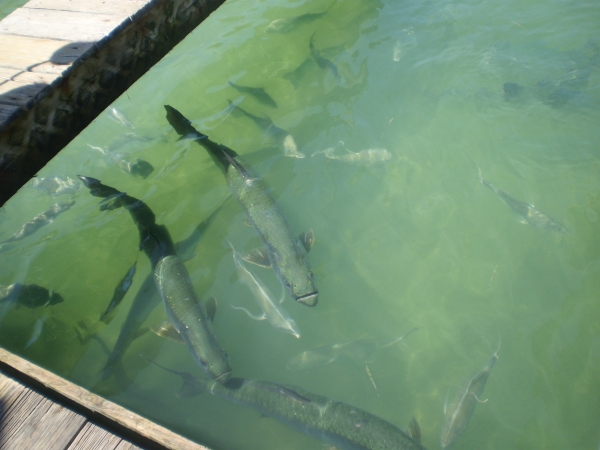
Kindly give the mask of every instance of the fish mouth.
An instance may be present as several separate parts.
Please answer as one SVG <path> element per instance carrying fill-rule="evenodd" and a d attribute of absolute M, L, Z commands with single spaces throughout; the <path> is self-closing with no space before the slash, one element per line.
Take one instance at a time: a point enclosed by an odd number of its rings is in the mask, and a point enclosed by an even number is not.
<path fill-rule="evenodd" d="M 310 307 L 314 307 L 317 304 L 318 300 L 318 291 L 314 291 L 314 292 L 297 297 L 295 297 L 295 300 L 305 305 Z"/>
<path fill-rule="evenodd" d="M 227 382 L 231 378 L 232 372 L 230 369 L 229 371 L 225 372 L 222 374 L 214 378 L 214 381 L 216 381 L 219 383 L 223 384 Z"/>

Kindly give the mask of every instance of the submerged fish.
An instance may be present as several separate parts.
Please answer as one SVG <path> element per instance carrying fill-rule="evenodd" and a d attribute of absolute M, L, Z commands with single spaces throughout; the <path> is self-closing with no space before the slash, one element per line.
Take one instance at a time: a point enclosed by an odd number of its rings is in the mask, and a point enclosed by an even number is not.
<path fill-rule="evenodd" d="M 292 136 L 286 131 L 276 126 L 268 116 L 264 117 L 259 117 L 246 111 L 239 106 L 228 100 L 231 110 L 241 114 L 251 119 L 258 127 L 262 129 L 264 133 L 276 140 L 282 148 L 285 156 L 299 158 L 305 158 L 304 154 L 298 151 L 296 142 Z"/>
<path fill-rule="evenodd" d="M 267 287 L 259 278 L 254 276 L 243 264 L 241 256 L 235 249 L 231 243 L 228 243 L 231 247 L 235 264 L 240 281 L 248 287 L 252 293 L 262 311 L 262 315 L 256 316 L 252 315 L 249 311 L 244 308 L 234 306 L 234 308 L 243 310 L 252 318 L 256 320 L 262 320 L 266 319 L 272 326 L 300 338 L 300 332 L 295 322 L 283 308 L 274 301 L 273 295 Z"/>
<path fill-rule="evenodd" d="M 465 431 L 471 420 L 477 404 L 488 401 L 479 399 L 483 392 L 491 371 L 498 358 L 499 347 L 492 357 L 484 367 L 472 377 L 467 379 L 457 394 L 453 402 L 445 406 L 444 410 L 445 416 L 444 424 L 441 435 L 441 443 L 442 449 L 449 448 L 460 436 Z"/>
<path fill-rule="evenodd" d="M 20 240 L 34 233 L 45 225 L 51 224 L 59 214 L 67 210 L 74 205 L 75 201 L 70 201 L 68 202 L 60 202 L 53 205 L 46 211 L 36 216 L 30 221 L 24 224 L 21 229 L 8 239 L 0 243 L 0 248 L 6 244 L 15 241 Z"/>
<path fill-rule="evenodd" d="M 120 364 L 131 343 L 146 330 L 141 327 L 161 301 L 160 295 L 155 285 L 152 272 L 146 277 L 134 298 L 132 305 L 122 326 L 120 333 L 114 346 L 102 371 L 102 379 L 107 379 Z M 177 253 L 185 260 L 192 259 L 193 251 L 211 223 L 216 217 L 225 202 L 230 197 L 227 197 L 210 215 L 198 225 L 188 237 L 176 244 Z M 214 313 L 209 306 L 210 298 L 205 306 L 209 321 Z M 184 342 L 178 332 L 170 335 L 178 337 L 174 340 Z M 161 325 L 155 329 L 151 328 L 155 333 Z"/>
<path fill-rule="evenodd" d="M 175 371 L 154 363 L 165 370 L 178 375 L 183 379 L 183 385 L 177 396 L 192 396 L 205 392 L 222 398 L 233 403 L 252 408 L 264 415 L 275 418 L 286 425 L 315 438 L 326 442 L 341 450 L 400 450 L 425 449 L 417 439 L 420 439 L 420 431 L 414 419 L 410 427 L 412 437 L 399 428 L 383 419 L 357 407 L 306 391 L 298 387 L 257 380 L 234 378 L 222 385 L 210 380 L 197 378 L 188 373 Z"/>
<path fill-rule="evenodd" d="M 262 88 L 257 88 L 239 85 L 232 82 L 228 80 L 228 84 L 239 92 L 251 95 L 253 97 L 258 101 L 263 104 L 274 108 L 278 108 L 278 106 L 271 96 Z"/>
<path fill-rule="evenodd" d="M 112 107 L 108 110 L 108 117 L 115 122 L 121 125 L 132 129 L 136 128 L 134 124 L 126 117 L 124 113 L 116 108 Z"/>
<path fill-rule="evenodd" d="M 327 158 L 358 165 L 370 165 L 384 163 L 390 160 L 392 155 L 389 151 L 383 148 L 374 148 L 354 153 L 347 149 L 348 154 L 336 155 L 334 148 L 327 148 L 327 149 L 315 152 L 312 156 L 323 153 Z"/>
<path fill-rule="evenodd" d="M 306 370 L 314 367 L 326 365 L 336 361 L 346 360 L 355 363 L 367 363 L 375 352 L 380 349 L 389 347 L 401 341 L 408 336 L 420 328 L 415 327 L 403 335 L 394 339 L 381 342 L 371 338 L 364 338 L 355 340 L 345 343 L 318 347 L 311 350 L 303 351 L 289 360 L 286 365 L 286 368 L 291 371 L 297 371 Z"/>
<path fill-rule="evenodd" d="M 487 181 L 483 179 L 481 169 L 479 169 L 479 181 L 494 192 L 516 213 L 521 217 L 521 223 L 528 224 L 536 228 L 546 230 L 550 230 L 560 234 L 567 234 L 566 228 L 562 225 L 554 220 L 546 214 L 538 210 L 531 205 L 516 199 L 506 192 L 496 187 Z"/>
<path fill-rule="evenodd" d="M 145 179 L 154 171 L 153 166 L 147 161 L 137 158 L 131 158 L 130 155 L 108 151 L 100 147 L 94 146 L 87 144 L 91 148 L 98 151 L 102 154 L 107 157 L 125 173 Z"/>
<path fill-rule="evenodd" d="M 34 284 L 24 285 L 20 283 L 15 283 L 5 287 L 0 287 L 0 303 L 9 303 L 14 304 L 16 308 L 23 306 L 33 309 L 43 306 L 49 306 L 62 303 L 64 300 L 61 295 L 38 285 Z"/>
<path fill-rule="evenodd" d="M 140 236 L 141 247 L 151 261 L 155 284 L 163 300 L 167 317 L 181 335 L 194 359 L 210 377 L 220 382 L 225 382 L 231 377 L 231 371 L 227 355 L 218 343 L 204 309 L 198 298 L 184 264 L 178 255 L 168 230 L 164 225 L 160 226 L 155 223 L 155 216 L 151 209 L 142 201 L 127 195 L 122 195 L 115 200 L 119 206 L 125 207 L 130 213 L 138 228 Z M 114 188 L 104 185 L 97 179 L 79 176 L 92 195 L 99 197 L 113 196 L 119 192 Z"/>
<path fill-rule="evenodd" d="M 108 324 L 107 317 L 120 302 L 122 301 L 130 287 L 136 270 L 137 260 L 133 265 L 128 271 L 123 279 L 119 282 L 115 288 L 112 298 L 106 310 L 101 314 L 100 320 Z"/>
<path fill-rule="evenodd" d="M 315 33 L 311 37 L 309 43 L 310 52 L 312 57 L 320 68 L 325 69 L 329 69 L 336 79 L 340 75 L 336 65 L 329 59 L 323 54 L 323 52 L 316 49 L 313 42 Z"/>
<path fill-rule="evenodd" d="M 39 177 L 33 178 L 31 186 L 33 189 L 41 191 L 52 197 L 67 194 L 73 194 L 81 188 L 81 185 L 78 181 L 74 180 L 67 176 L 66 179 L 59 176 L 53 176 L 49 177 Z"/>
<path fill-rule="evenodd" d="M 35 343 L 39 338 L 43 330 L 44 326 L 45 323 L 49 316 L 47 315 L 37 319 L 36 323 L 34 325 L 31 337 L 29 339 L 25 345 L 25 349 L 29 347 Z"/>
<path fill-rule="evenodd" d="M 309 13 L 287 18 L 282 18 L 272 21 L 265 29 L 266 32 L 271 33 L 286 33 L 294 30 L 302 25 L 310 23 L 319 19 L 328 13 L 329 9 L 337 2 L 334 0 L 326 10 L 320 13 Z"/>
<path fill-rule="evenodd" d="M 230 148 L 211 141 L 206 135 L 199 133 L 181 113 L 170 106 L 165 105 L 168 121 L 181 136 L 192 136 L 196 142 L 207 150 L 215 162 L 224 173 L 230 190 L 245 210 L 248 219 L 261 238 L 265 248 L 255 253 L 253 261 L 273 268 L 279 279 L 293 298 L 297 301 L 308 306 L 316 306 L 318 299 L 318 293 L 307 253 L 313 243 L 312 233 L 303 233 L 298 239 L 294 236 L 284 215 L 265 184 L 245 161 Z"/>

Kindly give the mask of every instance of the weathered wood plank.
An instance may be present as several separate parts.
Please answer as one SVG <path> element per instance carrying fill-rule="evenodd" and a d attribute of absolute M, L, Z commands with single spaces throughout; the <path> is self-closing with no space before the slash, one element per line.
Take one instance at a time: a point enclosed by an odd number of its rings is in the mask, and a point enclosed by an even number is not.
<path fill-rule="evenodd" d="M 41 383 L 72 401 L 93 412 L 98 413 L 119 424 L 143 436 L 156 442 L 169 449 L 176 450 L 207 450 L 207 448 L 195 443 L 160 426 L 139 415 L 101 397 L 19 357 L 5 350 L 0 348 L 0 361 L 12 367 L 16 370 Z"/>
<path fill-rule="evenodd" d="M 2 449 L 9 450 L 63 450 L 70 443 L 80 430 L 86 421 L 86 418 L 33 392 L 29 392 L 28 397 L 32 398 L 32 404 L 27 404 L 27 408 L 21 411 L 20 423 L 13 428 L 2 430 L 6 441 Z M 37 402 L 38 398 L 42 400 Z"/>
<path fill-rule="evenodd" d="M 58 0 L 31 0 L 23 7 L 31 9 L 43 9 L 85 12 L 94 13 L 119 14 L 125 17 L 132 14 L 143 7 L 150 0 Z"/>
<path fill-rule="evenodd" d="M 41 71 L 36 69 L 40 63 L 47 61 L 51 61 L 55 64 L 64 65 L 60 71 L 65 70 L 72 62 L 88 50 L 95 43 L 91 42 L 66 42 L 62 40 L 35 38 L 24 36 L 4 35 L 0 34 L 0 48 L 3 49 L 0 53 L 0 67 L 20 69 L 24 71 L 30 70 Z"/>
<path fill-rule="evenodd" d="M 122 449 L 141 450 L 140 448 L 126 441 L 104 429 L 88 421 L 70 445 L 65 450 L 113 450 Z"/>
<path fill-rule="evenodd" d="M 87 42 L 98 41 L 107 35 L 124 21 L 123 15 L 107 14 L 96 14 L 67 11 L 60 11 L 39 9 L 19 8 L 4 18 L 0 23 L 0 34 L 7 34 L 60 40 L 72 42 Z"/>
<path fill-rule="evenodd" d="M 19 106 L 23 106 L 45 87 L 48 85 L 44 84 L 25 84 L 14 81 L 8 81 L 0 85 L 0 103 L 5 104 Z"/>
<path fill-rule="evenodd" d="M 6 105 L 0 104 L 0 123 L 4 123 L 3 122 L 8 120 L 16 111 L 20 109 L 18 106 L 12 105 Z"/>

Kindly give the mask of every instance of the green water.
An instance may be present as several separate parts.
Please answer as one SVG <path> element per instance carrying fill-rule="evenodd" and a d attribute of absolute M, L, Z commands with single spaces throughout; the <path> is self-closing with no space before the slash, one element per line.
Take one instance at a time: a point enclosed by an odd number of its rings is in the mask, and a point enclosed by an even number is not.
<path fill-rule="evenodd" d="M 254 320 L 229 305 L 259 310 L 248 289 L 238 281 L 227 238 L 242 252 L 261 246 L 235 199 L 227 202 L 186 264 L 200 297 L 216 296 L 219 305 L 213 329 L 229 355 L 235 376 L 287 383 L 360 407 L 405 429 L 412 416 L 420 422 L 425 447 L 438 449 L 446 399 L 488 362 L 502 340 L 498 358 L 471 423 L 454 448 L 523 449 L 598 448 L 600 407 L 600 221 L 600 73 L 597 2 L 435 1 L 337 1 L 325 16 L 283 34 L 264 32 L 273 20 L 326 10 L 330 1 L 229 1 L 114 103 L 136 126 L 135 131 L 115 123 L 105 112 L 38 175 L 88 175 L 146 202 L 178 242 L 215 209 L 227 191 L 223 176 L 202 148 L 177 136 L 165 119 L 164 103 L 177 108 L 214 141 L 225 144 L 243 156 L 268 183 L 296 233 L 313 228 L 317 240 L 309 255 L 320 293 L 319 305 L 311 309 L 286 298 L 282 305 L 301 328 L 300 340 Z M 148 363 L 140 354 L 173 369 L 203 376 L 186 347 L 148 333 L 133 342 L 124 359 L 125 376 L 99 380 L 107 355 L 99 341 L 111 349 L 150 265 L 138 248 L 139 236 L 127 210 L 99 211 L 98 200 L 84 187 L 74 195 L 75 205 L 33 235 L 5 246 L 0 254 L 0 284 L 38 284 L 61 294 L 65 302 L 49 307 L 8 309 L 0 324 L 2 346 L 214 449 L 314 449 L 322 444 L 254 411 L 206 394 L 191 398 L 176 398 L 181 379 Z M 399 344 L 375 351 L 368 360 L 346 359 L 300 371 L 288 371 L 286 363 L 302 351 L 368 337 L 382 343 L 416 327 L 422 327 Z M 26 222 L 68 196 L 52 198 L 26 185 L 0 212 L 0 240 L 6 240 Z M 145 180 L 125 174 L 91 146 L 106 147 L 129 132 L 154 139 L 128 142 L 116 150 L 149 161 L 156 170 Z M 477 165 L 488 182 L 536 208 L 567 228 L 566 235 L 524 224 L 496 193 L 479 183 Z M 228 112 L 228 98 L 255 115 L 268 114 L 278 126 L 292 134 L 305 158 L 289 158 L 250 120 Z M 334 146 L 336 155 L 347 154 L 339 140 L 352 152 L 383 147 L 393 155 L 385 164 L 357 165 L 312 153 Z M 107 326 L 98 321 L 119 282 L 136 259 L 139 263 L 132 287 Z M 228 86 L 227 81 L 264 88 L 279 105 L 275 110 Z M 310 56 L 309 41 L 314 32 L 314 44 L 337 68 L 321 68 Z M 250 267 L 277 296 L 282 288 L 272 271 Z M 164 309 L 159 305 L 147 321 L 148 326 L 165 320 Z M 513 99 L 503 91 L 504 83 L 516 83 L 523 87 Z M 44 321 L 39 339 L 29 342 L 39 319 Z M 81 336 L 82 327 L 97 339 Z"/>
<path fill-rule="evenodd" d="M 28 0 L 2 0 L 0 3 L 0 20 L 1 20 L 12 12 L 16 9 L 23 6 Z"/>

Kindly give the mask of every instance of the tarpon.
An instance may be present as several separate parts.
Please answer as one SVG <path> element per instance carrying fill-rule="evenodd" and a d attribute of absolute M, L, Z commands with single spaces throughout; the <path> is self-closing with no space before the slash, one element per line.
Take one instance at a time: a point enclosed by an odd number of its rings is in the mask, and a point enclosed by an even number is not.
<path fill-rule="evenodd" d="M 112 107 L 108 110 L 108 117 L 115 122 L 121 125 L 132 129 L 136 128 L 134 124 L 129 120 L 123 112 L 116 108 Z"/>
<path fill-rule="evenodd" d="M 329 69 L 336 79 L 340 75 L 336 65 L 329 59 L 324 55 L 322 51 L 320 51 L 315 47 L 313 42 L 315 33 L 311 37 L 309 43 L 310 52 L 312 57 L 320 68 L 325 69 Z"/>
<path fill-rule="evenodd" d="M 310 350 L 304 351 L 291 358 L 286 364 L 286 368 L 291 371 L 297 371 L 306 370 L 314 367 L 326 365 L 334 362 L 346 360 L 355 363 L 366 364 L 377 350 L 389 347 L 400 342 L 408 336 L 420 328 L 415 327 L 399 337 L 390 340 L 382 341 L 378 341 L 373 338 L 363 338 L 344 343 L 318 347 Z"/>
<path fill-rule="evenodd" d="M 138 336 L 147 330 L 141 327 L 161 301 L 160 296 L 153 279 L 153 274 L 149 273 L 134 298 L 132 305 L 122 326 L 121 331 L 115 344 L 102 371 L 102 378 L 104 379 L 111 375 L 116 367 L 120 365 L 122 359 L 131 344 Z M 197 226 L 187 238 L 176 244 L 177 254 L 184 260 L 192 259 L 195 248 L 229 196 L 228 195 L 210 215 Z M 204 305 L 209 321 L 214 315 L 214 301 L 209 298 Z M 178 342 L 183 342 L 181 336 L 176 332 Z"/>
<path fill-rule="evenodd" d="M 68 194 L 73 194 L 81 188 L 81 184 L 77 181 L 67 176 L 65 178 L 58 176 L 52 176 L 48 177 L 33 177 L 31 186 L 33 189 L 41 191 L 52 197 Z"/>
<path fill-rule="evenodd" d="M 240 92 L 251 96 L 264 105 L 269 106 L 274 108 L 278 108 L 277 104 L 269 94 L 262 88 L 257 88 L 246 86 L 239 85 L 232 82 L 228 80 L 228 84 L 235 89 Z"/>
<path fill-rule="evenodd" d="M 334 0 L 326 10 L 320 13 L 308 13 L 288 18 L 282 18 L 274 20 L 264 30 L 269 33 L 286 33 L 294 30 L 302 25 L 310 23 L 319 19 L 328 13 L 331 8 L 336 2 L 336 0 Z"/>
<path fill-rule="evenodd" d="M 114 291 L 113 296 L 108 306 L 101 316 L 99 320 L 108 323 L 107 318 L 108 316 L 113 310 L 122 301 L 129 289 L 132 283 L 133 278 L 136 270 L 137 260 L 133 265 L 128 271 L 122 280 L 116 286 Z"/>
<path fill-rule="evenodd" d="M 252 318 L 256 320 L 262 320 L 266 319 L 272 326 L 300 338 L 300 332 L 295 322 L 284 309 L 275 302 L 274 297 L 266 285 L 257 277 L 252 274 L 244 265 L 241 256 L 229 241 L 232 251 L 234 261 L 240 281 L 249 288 L 262 311 L 262 315 L 256 316 L 252 315 L 249 311 L 244 308 L 233 306 L 234 308 L 243 310 Z"/>
<path fill-rule="evenodd" d="M 352 152 L 346 148 L 348 154 L 336 155 L 335 153 L 335 149 L 330 147 L 324 150 L 315 152 L 312 156 L 323 153 L 326 158 L 358 165 L 371 165 L 384 163 L 390 160 L 392 155 L 389 151 L 383 148 L 375 148 L 359 151 L 361 152 Z"/>
<path fill-rule="evenodd" d="M 197 296 L 183 261 L 177 254 L 169 232 L 164 225 L 160 226 L 155 223 L 155 216 L 151 209 L 142 201 L 128 195 L 116 196 L 120 192 L 111 187 L 103 185 L 99 180 L 89 177 L 79 176 L 92 195 L 105 198 L 113 195 L 115 204 L 125 207 L 130 213 L 139 230 L 141 247 L 151 261 L 155 284 L 163 300 L 167 317 L 182 337 L 196 362 L 201 366 L 210 377 L 221 383 L 226 381 L 232 376 L 227 355 L 218 343 L 204 309 Z"/>
<path fill-rule="evenodd" d="M 260 117 L 252 114 L 243 109 L 239 106 L 228 100 L 232 112 L 241 114 L 249 118 L 270 137 L 277 141 L 279 145 L 283 148 L 284 155 L 288 157 L 301 158 L 305 158 L 304 154 L 298 151 L 297 145 L 292 135 L 285 130 L 276 126 L 268 116 Z"/>
<path fill-rule="evenodd" d="M 456 396 L 453 402 L 444 406 L 445 420 L 441 435 L 441 443 L 442 449 L 449 448 L 459 437 L 465 431 L 471 420 L 478 403 L 483 403 L 487 401 L 480 398 L 484 390 L 491 371 L 498 358 L 499 347 L 492 357 L 482 369 L 472 377 L 466 380 Z"/>
<path fill-rule="evenodd" d="M 399 450 L 426 449 L 416 438 L 420 438 L 420 431 L 414 419 L 410 427 L 412 437 L 396 426 L 377 416 L 357 407 L 306 391 L 298 387 L 257 380 L 234 378 L 222 385 L 210 380 L 197 378 L 188 373 L 172 370 L 155 363 L 154 364 L 183 378 L 183 388 L 178 392 L 178 397 L 191 396 L 206 392 L 234 403 L 252 408 L 266 416 L 272 417 L 301 432 L 330 444 L 341 450 Z"/>
<path fill-rule="evenodd" d="M 39 230 L 40 228 L 53 222 L 58 215 L 67 210 L 76 202 L 74 201 L 70 201 L 68 202 L 60 202 L 53 205 L 46 211 L 37 215 L 30 221 L 24 224 L 21 229 L 8 239 L 0 243 L 0 249 L 6 244 L 15 241 L 23 239 Z"/>
<path fill-rule="evenodd" d="M 293 235 L 285 217 L 264 183 L 246 162 L 231 149 L 211 141 L 207 136 L 197 131 L 181 113 L 170 106 L 166 105 L 167 119 L 179 135 L 190 137 L 207 150 L 215 162 L 224 173 L 230 190 L 245 210 L 247 218 L 262 239 L 265 248 L 254 254 L 253 261 L 273 268 L 279 279 L 293 298 L 297 301 L 308 306 L 316 306 L 318 299 L 318 293 L 307 253 L 314 240 L 311 232 L 301 234 L 298 239 Z"/>
<path fill-rule="evenodd" d="M 516 213 L 521 217 L 521 223 L 528 224 L 536 228 L 546 230 L 550 230 L 560 234 L 567 234 L 566 228 L 562 225 L 554 220 L 546 214 L 538 210 L 531 205 L 516 199 L 506 192 L 500 189 L 483 179 L 481 170 L 478 166 L 479 172 L 479 181 L 494 192 Z"/>
<path fill-rule="evenodd" d="M 128 154 L 112 152 L 99 147 L 86 144 L 91 148 L 98 151 L 109 159 L 115 164 L 125 173 L 145 179 L 154 171 L 154 167 L 147 161 L 137 158 L 131 158 Z"/>

